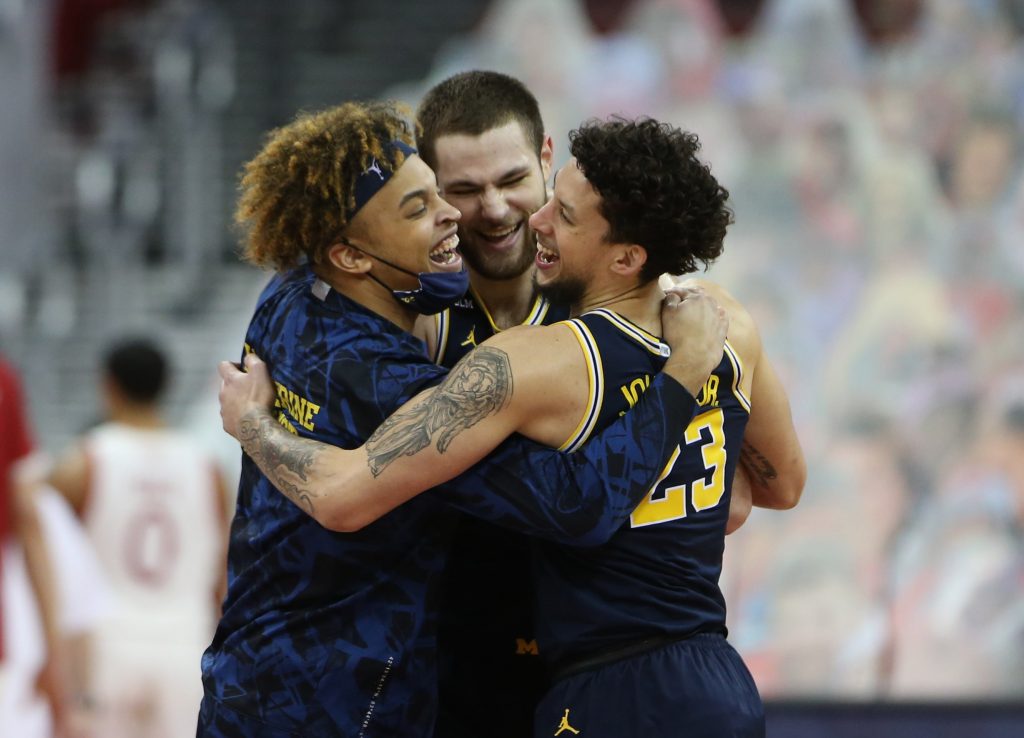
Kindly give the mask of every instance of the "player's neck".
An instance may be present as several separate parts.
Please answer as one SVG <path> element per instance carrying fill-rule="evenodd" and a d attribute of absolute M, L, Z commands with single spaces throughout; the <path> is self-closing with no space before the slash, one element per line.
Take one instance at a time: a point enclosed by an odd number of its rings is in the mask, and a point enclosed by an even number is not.
<path fill-rule="evenodd" d="M 158 408 L 148 405 L 138 405 L 127 403 L 112 403 L 109 409 L 109 419 L 114 422 L 135 428 L 150 430 L 164 428 L 166 424 Z"/>
<path fill-rule="evenodd" d="M 579 306 L 574 306 L 573 314 L 579 314 L 600 308 L 611 310 L 656 336 L 660 336 L 662 331 L 661 320 L 661 306 L 664 295 L 656 280 L 643 284 L 627 286 L 617 285 L 586 296 Z"/>
<path fill-rule="evenodd" d="M 499 329 L 505 329 L 522 324 L 526 319 L 532 308 L 535 298 L 531 269 L 516 278 L 495 280 L 482 277 L 471 269 L 471 282 L 473 289 L 482 301 L 488 313 Z"/>
<path fill-rule="evenodd" d="M 416 316 L 414 312 L 400 305 L 391 292 L 370 278 L 363 276 L 350 276 L 340 272 L 319 274 L 320 278 L 332 288 L 341 294 L 393 323 L 403 330 L 412 332 Z"/>

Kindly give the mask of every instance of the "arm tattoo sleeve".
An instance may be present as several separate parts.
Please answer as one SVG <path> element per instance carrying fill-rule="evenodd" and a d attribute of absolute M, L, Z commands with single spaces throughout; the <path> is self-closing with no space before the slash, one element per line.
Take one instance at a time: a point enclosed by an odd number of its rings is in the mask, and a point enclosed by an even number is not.
<path fill-rule="evenodd" d="M 740 462 L 747 471 L 753 481 L 760 486 L 765 487 L 777 478 L 778 474 L 776 470 L 767 458 L 755 448 L 744 440 L 741 450 Z"/>
<path fill-rule="evenodd" d="M 512 396 L 512 374 L 507 354 L 500 350 L 482 346 L 464 357 L 454 368 L 442 384 L 424 401 L 405 411 L 395 413 L 378 428 L 367 442 L 368 463 L 372 474 L 376 477 L 397 458 L 414 455 L 430 445 L 435 439 L 438 452 L 443 454 L 457 435 L 505 407 Z"/>
<path fill-rule="evenodd" d="M 314 515 L 314 499 L 319 495 L 308 487 L 308 472 L 317 459 L 320 449 L 316 442 L 298 437 L 290 433 L 277 422 L 267 409 L 246 414 L 240 421 L 239 436 L 243 450 L 251 457 L 272 483 L 307 514 Z"/>

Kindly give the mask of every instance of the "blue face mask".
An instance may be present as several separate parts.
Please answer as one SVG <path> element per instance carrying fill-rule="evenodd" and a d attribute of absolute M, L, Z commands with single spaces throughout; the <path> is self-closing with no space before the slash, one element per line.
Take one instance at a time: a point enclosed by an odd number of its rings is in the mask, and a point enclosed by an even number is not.
<path fill-rule="evenodd" d="M 420 287 L 412 290 L 394 290 L 370 272 L 368 275 L 391 293 L 398 302 L 424 315 L 433 315 L 450 307 L 469 290 L 469 275 L 464 265 L 460 272 L 413 272 L 357 247 L 353 246 L 369 256 L 401 272 L 417 277 Z"/>

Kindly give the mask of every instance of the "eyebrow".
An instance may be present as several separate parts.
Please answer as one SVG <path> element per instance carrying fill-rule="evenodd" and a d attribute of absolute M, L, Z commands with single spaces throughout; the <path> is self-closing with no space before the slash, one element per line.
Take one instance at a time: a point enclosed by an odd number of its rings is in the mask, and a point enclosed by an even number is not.
<path fill-rule="evenodd" d="M 522 176 L 524 176 L 529 173 L 530 167 L 529 163 L 513 168 L 501 174 L 496 180 L 502 182 Z M 447 183 L 446 188 L 459 187 L 476 187 L 480 186 L 477 182 L 466 179 L 458 179 L 451 182 Z"/>
<path fill-rule="evenodd" d="M 408 193 L 402 198 L 399 204 L 399 210 L 410 201 L 417 198 L 425 200 L 427 199 L 427 191 L 424 189 L 419 189 Z"/>
<path fill-rule="evenodd" d="M 564 201 L 564 199 L 558 196 L 553 194 L 553 198 L 559 203 L 561 207 L 568 211 L 570 215 L 575 215 L 575 210 L 572 205 Z M 554 193 L 554 189 L 557 182 L 558 171 L 555 171 L 552 178 L 552 193 Z"/>

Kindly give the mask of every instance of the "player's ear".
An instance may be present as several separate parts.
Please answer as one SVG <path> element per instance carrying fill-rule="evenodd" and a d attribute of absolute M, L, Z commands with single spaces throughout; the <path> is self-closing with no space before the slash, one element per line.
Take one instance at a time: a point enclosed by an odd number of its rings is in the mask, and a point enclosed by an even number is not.
<path fill-rule="evenodd" d="M 549 134 L 545 134 L 543 140 L 539 155 L 544 182 L 547 183 L 551 175 L 553 158 L 553 142 L 552 138 Z"/>
<path fill-rule="evenodd" d="M 638 275 L 647 260 L 647 253 L 646 249 L 638 244 L 631 244 L 622 244 L 617 247 L 618 251 L 612 263 L 612 270 L 616 273 L 622 276 L 633 276 Z"/>
<path fill-rule="evenodd" d="M 362 251 L 347 241 L 340 241 L 327 248 L 327 260 L 331 266 L 348 273 L 365 273 L 369 271 L 372 265 L 371 259 Z"/>

